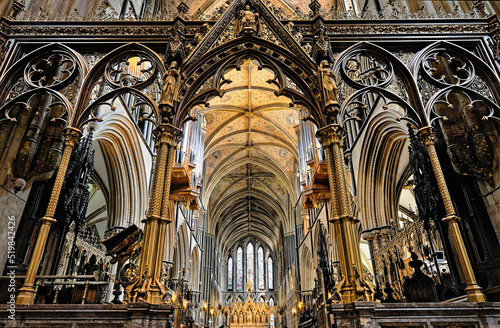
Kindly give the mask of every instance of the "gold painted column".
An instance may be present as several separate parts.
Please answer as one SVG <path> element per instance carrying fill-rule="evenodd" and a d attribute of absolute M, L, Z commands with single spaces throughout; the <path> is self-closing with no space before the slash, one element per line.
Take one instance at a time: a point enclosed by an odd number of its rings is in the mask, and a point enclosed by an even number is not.
<path fill-rule="evenodd" d="M 342 148 L 343 144 L 344 132 L 341 126 L 337 124 L 332 124 L 322 128 L 317 131 L 317 137 L 321 140 L 326 156 L 329 176 L 329 180 L 331 195 L 332 209 L 329 221 L 333 225 L 333 229 L 338 247 L 339 259 L 343 281 L 341 281 L 340 292 L 343 303 L 351 303 L 357 300 L 362 299 L 369 301 L 373 301 L 373 287 L 369 282 L 365 281 L 361 259 L 359 239 L 358 236 L 358 225 L 359 221 L 351 215 L 349 192 L 345 175 L 344 153 Z"/>
<path fill-rule="evenodd" d="M 485 302 L 486 298 L 476 280 L 458 224 L 459 218 L 456 214 L 449 192 L 435 148 L 436 137 L 432 127 L 428 126 L 418 130 L 418 134 L 428 151 L 430 159 L 447 215 L 443 218 L 443 222 L 447 222 L 453 239 L 461 267 L 464 274 L 467 286 L 466 289 L 468 301 L 473 302 Z"/>
<path fill-rule="evenodd" d="M 332 124 L 322 128 L 317 131 L 317 136 L 320 140 L 324 148 L 326 157 L 331 195 L 331 211 L 329 219 L 330 227 L 334 232 L 335 238 L 338 248 L 339 260 L 342 277 L 343 282 L 339 292 L 343 303 L 350 303 L 355 301 L 354 287 L 352 277 L 354 277 L 351 239 L 349 231 L 350 227 L 345 222 L 349 222 L 348 215 L 346 218 L 343 214 L 345 210 L 345 204 L 342 204 L 343 201 L 342 192 L 339 188 L 345 178 L 343 172 L 339 174 L 342 169 L 338 164 L 339 151 L 343 136 L 341 126 Z M 346 234 L 346 226 L 348 228 Z"/>
<path fill-rule="evenodd" d="M 171 125 L 162 125 L 160 131 L 158 133 L 158 137 L 166 148 L 167 156 L 161 206 L 160 218 L 158 221 L 158 233 L 156 239 L 155 254 L 152 265 L 153 269 L 151 273 L 152 280 L 151 289 L 151 295 L 148 299 L 149 303 L 158 304 L 162 302 L 162 297 L 161 292 L 163 285 L 160 279 L 163 261 L 166 237 L 167 237 L 167 225 L 173 221 L 170 215 L 170 193 L 172 177 L 172 170 L 175 160 L 177 145 L 182 135 L 182 131 L 179 129 Z"/>
<path fill-rule="evenodd" d="M 147 216 L 143 221 L 145 225 L 142 249 L 137 282 L 131 285 L 132 291 L 130 302 L 142 301 L 146 301 L 153 304 L 157 304 L 161 303 L 161 284 L 160 279 L 166 234 L 166 226 L 171 220 L 168 213 L 168 208 L 172 168 L 175 161 L 175 152 L 177 144 L 181 135 L 181 131 L 177 128 L 168 124 L 162 124 L 154 131 L 157 142 L 157 158 Z"/>
<path fill-rule="evenodd" d="M 74 147 L 77 143 L 81 135 L 80 130 L 69 126 L 64 133 L 65 141 L 65 146 L 61 161 L 46 212 L 45 216 L 39 220 L 41 224 L 26 276 L 23 287 L 21 288 L 16 300 L 16 304 L 30 305 L 33 304 L 36 293 L 34 285 L 36 276 L 49 234 L 51 225 L 56 221 L 53 217 L 55 213 L 63 183 L 65 178 L 70 158 Z"/>

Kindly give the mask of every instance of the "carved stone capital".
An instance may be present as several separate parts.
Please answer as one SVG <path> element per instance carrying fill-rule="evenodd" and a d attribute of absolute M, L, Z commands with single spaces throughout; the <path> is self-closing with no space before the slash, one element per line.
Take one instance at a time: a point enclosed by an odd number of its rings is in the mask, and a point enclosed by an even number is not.
<path fill-rule="evenodd" d="M 343 141 L 343 137 L 344 139 L 345 132 L 341 126 L 337 124 L 332 124 L 319 129 L 316 133 L 316 137 L 319 139 L 323 146 L 325 148 L 335 143 L 341 144 Z"/>
<path fill-rule="evenodd" d="M 342 221 L 347 222 L 352 222 L 356 223 L 360 221 L 359 220 L 350 215 L 341 215 L 340 218 Z"/>
<path fill-rule="evenodd" d="M 148 221 L 152 222 L 157 221 L 158 221 L 162 218 L 161 217 L 157 215 L 151 214 L 152 215 L 148 215 L 145 220 Z"/>
<path fill-rule="evenodd" d="M 180 140 L 182 136 L 182 131 L 176 127 L 172 125 L 168 124 L 161 124 L 153 132 L 156 138 L 159 145 L 163 144 L 167 144 L 173 146 L 177 146 L 177 145 Z"/>
<path fill-rule="evenodd" d="M 334 223 L 341 222 L 341 220 L 339 216 L 330 216 L 328 220 L 330 223 Z"/>
<path fill-rule="evenodd" d="M 453 214 L 452 215 L 448 215 L 442 219 L 442 221 L 447 223 L 458 222 L 461 220 L 460 217 L 457 216 Z"/>
<path fill-rule="evenodd" d="M 81 131 L 79 129 L 72 127 L 67 127 L 64 132 L 63 135 L 65 139 L 65 145 L 67 146 L 74 147 L 78 142 L 81 135 Z"/>
<path fill-rule="evenodd" d="M 427 147 L 436 143 L 437 142 L 437 138 L 434 130 L 431 126 L 427 126 L 420 129 L 419 129 L 417 134 L 419 137 L 422 143 Z"/>
<path fill-rule="evenodd" d="M 56 220 L 49 216 L 45 216 L 40 219 L 40 221 L 43 225 L 44 224 L 50 225 L 56 222 Z"/>

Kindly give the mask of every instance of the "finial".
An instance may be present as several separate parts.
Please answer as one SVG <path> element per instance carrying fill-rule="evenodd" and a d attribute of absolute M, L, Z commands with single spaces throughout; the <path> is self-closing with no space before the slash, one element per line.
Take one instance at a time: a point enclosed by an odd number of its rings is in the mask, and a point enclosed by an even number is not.
<path fill-rule="evenodd" d="M 321 8 L 321 4 L 316 0 L 313 0 L 309 5 L 309 7 L 311 10 L 313 14 L 313 19 L 318 18 L 316 17 L 321 16 L 320 12 Z"/>

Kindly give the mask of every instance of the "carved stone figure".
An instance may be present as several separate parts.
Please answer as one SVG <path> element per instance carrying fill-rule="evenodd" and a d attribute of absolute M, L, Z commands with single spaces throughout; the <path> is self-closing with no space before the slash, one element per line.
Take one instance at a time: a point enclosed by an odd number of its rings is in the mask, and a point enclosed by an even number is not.
<path fill-rule="evenodd" d="M 318 70 L 318 74 L 319 82 L 322 87 L 322 91 L 326 108 L 334 106 L 338 106 L 337 86 L 335 80 L 336 80 L 336 76 L 330 68 L 328 61 L 324 60 L 320 64 Z"/>
<path fill-rule="evenodd" d="M 177 66 L 177 62 L 173 61 L 170 66 L 168 71 L 165 72 L 163 76 L 163 88 L 162 90 L 160 106 L 166 106 L 170 108 L 174 108 L 174 104 L 177 100 L 180 83 L 180 72 Z"/>
<path fill-rule="evenodd" d="M 259 14 L 254 12 L 249 5 L 245 5 L 244 9 L 240 11 L 240 17 L 238 21 L 236 26 L 237 30 L 237 33 L 242 34 L 260 34 L 260 25 Z"/>

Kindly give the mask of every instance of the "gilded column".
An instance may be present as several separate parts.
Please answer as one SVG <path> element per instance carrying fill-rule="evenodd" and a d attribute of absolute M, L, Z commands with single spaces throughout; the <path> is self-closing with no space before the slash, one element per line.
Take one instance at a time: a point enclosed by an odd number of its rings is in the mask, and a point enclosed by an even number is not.
<path fill-rule="evenodd" d="M 155 262 L 158 249 L 158 233 L 160 229 L 161 212 L 163 192 L 165 184 L 165 176 L 169 154 L 168 138 L 165 137 L 168 133 L 170 125 L 162 124 L 155 129 L 154 133 L 156 138 L 157 156 L 157 160 L 155 166 L 155 172 L 153 178 L 153 183 L 149 203 L 149 207 L 147 215 L 144 221 L 144 235 L 138 274 L 138 279 L 128 288 L 132 288 L 131 302 L 140 301 L 145 301 L 152 302 L 151 284 L 155 282 L 154 273 L 156 267 Z M 159 295 L 158 291 L 155 295 Z"/>
<path fill-rule="evenodd" d="M 65 145 L 63 154 L 54 185 L 45 216 L 40 219 L 40 227 L 39 231 L 33 252 L 28 268 L 26 278 L 17 298 L 16 303 L 19 304 L 29 305 L 33 304 L 36 293 L 34 285 L 35 281 L 35 277 L 39 267 L 42 256 L 49 234 L 51 225 L 56 221 L 53 217 L 55 213 L 63 183 L 74 146 L 76 145 L 81 135 L 80 130 L 72 127 L 68 127 L 65 132 Z"/>
<path fill-rule="evenodd" d="M 339 293 L 343 303 L 350 303 L 355 301 L 354 288 L 352 281 L 353 273 L 352 271 L 351 238 L 349 233 L 346 234 L 345 223 L 341 215 L 345 209 L 345 204 L 341 204 L 343 200 L 339 186 L 342 184 L 342 179 L 344 179 L 344 175 L 339 173 L 340 169 L 338 163 L 338 150 L 343 137 L 340 125 L 329 125 L 318 130 L 317 135 L 321 142 L 325 151 L 328 170 L 332 209 L 328 219 L 331 227 L 335 235 L 335 239 L 337 243 L 342 280 L 338 287 L 340 287 Z"/>
<path fill-rule="evenodd" d="M 333 224 L 335 236 L 339 251 L 339 258 L 343 281 L 341 281 L 340 292 L 343 303 L 350 303 L 360 299 L 363 299 L 368 301 L 373 300 L 373 285 L 365 280 L 362 267 L 358 234 L 357 232 L 358 220 L 351 215 L 349 189 L 348 191 L 345 175 L 344 153 L 342 148 L 344 135 L 344 132 L 341 126 L 337 124 L 332 124 L 318 130 L 317 135 L 324 147 L 327 159 L 332 205 L 331 216 L 328 221 Z"/>
<path fill-rule="evenodd" d="M 339 196 L 341 219 L 345 221 L 344 226 L 346 230 L 346 235 L 350 240 L 351 249 L 349 250 L 353 265 L 354 263 L 353 272 L 354 276 L 363 274 L 360 250 L 360 246 L 358 232 L 358 226 L 359 220 L 352 216 L 350 204 L 351 204 L 351 200 L 350 193 L 347 186 L 347 182 L 345 176 L 346 171 L 345 164 L 345 158 L 343 150 L 343 140 L 344 132 L 342 128 L 338 125 L 339 142 L 332 144 L 333 154 L 335 160 L 336 174 L 339 178 L 338 179 Z M 353 281 L 357 278 L 353 277 Z M 361 289 L 359 292 L 362 293 Z"/>
<path fill-rule="evenodd" d="M 172 177 L 172 169 L 174 165 L 177 145 L 182 135 L 182 131 L 179 129 L 171 125 L 164 124 L 160 128 L 159 137 L 167 150 L 167 156 L 163 189 L 162 194 L 162 198 L 158 231 L 156 238 L 156 244 L 154 248 L 156 250 L 152 265 L 152 270 L 151 274 L 152 278 L 151 292 L 148 301 L 154 304 L 158 304 L 162 302 L 162 297 L 161 292 L 163 285 L 160 280 L 167 232 L 167 225 L 173 220 L 170 216 L 170 193 Z"/>
<path fill-rule="evenodd" d="M 435 148 L 436 137 L 432 127 L 429 126 L 419 129 L 418 134 L 427 149 L 438 185 L 441 196 L 443 200 L 447 216 L 443 218 L 443 222 L 447 222 L 453 239 L 461 267 L 464 274 L 467 286 L 466 289 L 468 301 L 473 302 L 485 302 L 486 298 L 476 280 L 458 224 L 459 218 L 456 214 L 442 170 Z"/>

